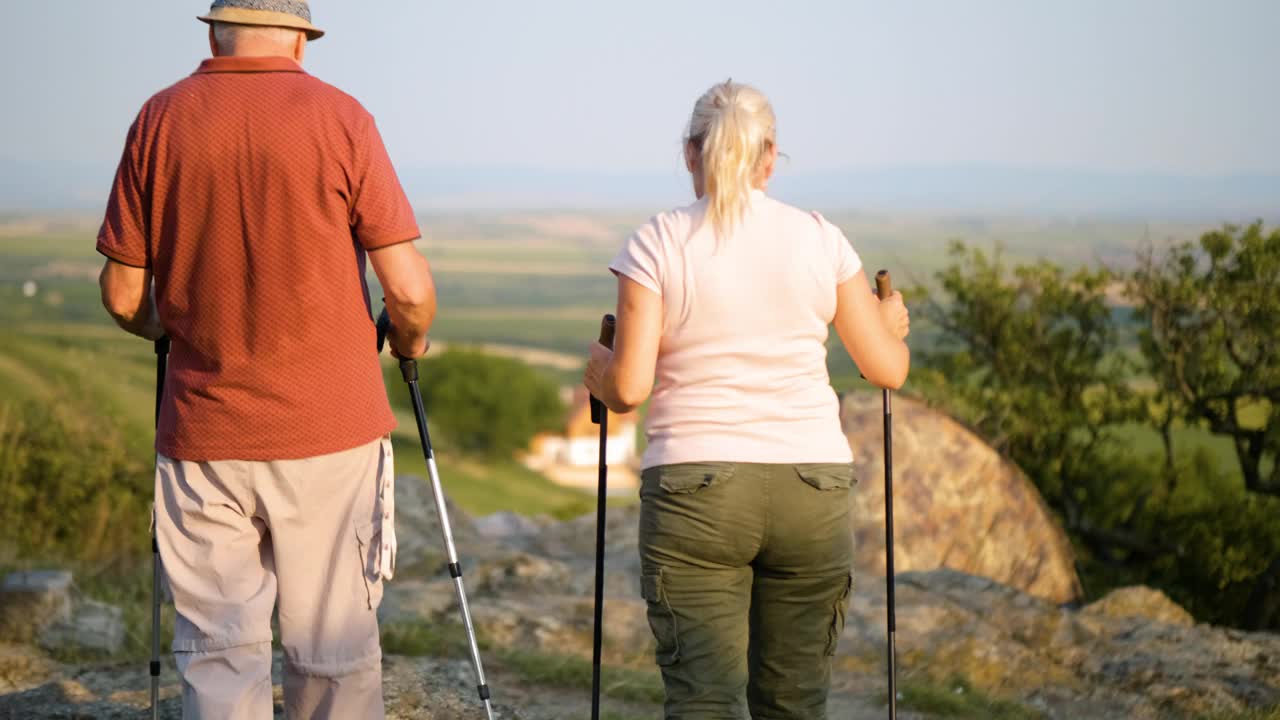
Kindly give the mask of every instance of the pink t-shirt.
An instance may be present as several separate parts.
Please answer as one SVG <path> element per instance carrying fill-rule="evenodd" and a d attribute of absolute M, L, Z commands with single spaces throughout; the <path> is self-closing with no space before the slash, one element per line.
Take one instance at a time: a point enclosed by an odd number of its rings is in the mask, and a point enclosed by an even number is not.
<path fill-rule="evenodd" d="M 663 298 L 664 318 L 653 392 L 646 424 L 648 444 L 642 462 L 643 468 L 682 462 L 721 461 L 772 463 L 849 462 L 852 454 L 840 427 L 838 403 L 827 374 L 825 341 L 836 310 L 836 287 L 856 275 L 862 263 L 841 231 L 816 213 L 805 212 L 753 191 L 747 212 L 728 237 L 718 239 L 704 219 L 706 199 L 656 216 L 629 238 L 609 268 L 654 291 Z"/>

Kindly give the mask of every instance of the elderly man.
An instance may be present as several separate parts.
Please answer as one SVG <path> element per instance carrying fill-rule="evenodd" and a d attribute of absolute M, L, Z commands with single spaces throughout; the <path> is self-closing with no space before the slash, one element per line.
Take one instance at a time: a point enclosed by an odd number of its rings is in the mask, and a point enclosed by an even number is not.
<path fill-rule="evenodd" d="M 300 66 L 308 40 L 320 38 L 306 3 L 298 0 L 217 0 L 206 16 L 212 54 L 192 75 L 149 99 L 130 129 L 96 247 L 108 258 L 101 275 L 102 301 L 122 328 L 149 339 L 167 334 L 173 345 L 157 435 L 156 518 L 160 552 L 178 614 L 173 648 L 183 683 L 184 718 L 269 718 L 272 713 L 272 608 L 276 608 L 285 658 L 284 702 L 289 718 L 383 718 L 377 608 L 393 559 L 391 431 L 395 425 L 380 370 L 365 278 L 366 257 L 381 283 L 394 327 L 391 349 L 402 358 L 423 355 L 436 302 L 429 267 L 412 242 L 421 235 L 371 116 L 355 100 L 305 73 Z"/>

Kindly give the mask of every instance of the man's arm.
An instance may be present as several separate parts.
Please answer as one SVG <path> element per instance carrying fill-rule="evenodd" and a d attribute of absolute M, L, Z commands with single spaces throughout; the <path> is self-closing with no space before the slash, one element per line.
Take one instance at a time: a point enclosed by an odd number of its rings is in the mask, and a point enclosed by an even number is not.
<path fill-rule="evenodd" d="M 415 359 L 424 355 L 428 349 L 427 334 L 437 311 L 436 293 L 428 261 L 418 251 L 413 242 L 403 242 L 369 251 L 368 256 L 384 292 L 384 299 L 393 326 L 389 339 L 393 354 L 404 359 Z"/>
<path fill-rule="evenodd" d="M 149 269 L 127 265 L 108 259 L 104 265 L 99 280 L 103 305 L 121 328 L 135 335 L 154 341 L 164 335 L 151 295 L 152 276 Z"/>

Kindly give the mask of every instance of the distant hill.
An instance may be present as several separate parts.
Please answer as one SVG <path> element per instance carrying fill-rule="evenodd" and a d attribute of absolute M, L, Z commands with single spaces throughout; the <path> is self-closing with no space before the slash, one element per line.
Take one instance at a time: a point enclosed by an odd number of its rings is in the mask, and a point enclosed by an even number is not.
<path fill-rule="evenodd" d="M 784 161 L 772 186 L 773 193 L 788 201 L 815 207 L 907 211 L 936 211 L 1002 215 L 1058 215 L 1217 220 L 1280 217 L 1280 175 L 1183 176 L 1162 174 L 1110 173 L 1086 170 L 992 166 L 883 167 L 814 172 L 795 169 Z M 688 178 L 673 158 L 671 171 L 648 173 L 612 173 L 520 167 L 405 167 L 399 171 L 411 199 L 420 210 L 544 208 L 611 208 L 664 207 L 686 202 L 690 194 Z M 35 163 L 0 158 L 0 210 L 99 209 L 104 202 L 114 168 L 110 163 Z"/>

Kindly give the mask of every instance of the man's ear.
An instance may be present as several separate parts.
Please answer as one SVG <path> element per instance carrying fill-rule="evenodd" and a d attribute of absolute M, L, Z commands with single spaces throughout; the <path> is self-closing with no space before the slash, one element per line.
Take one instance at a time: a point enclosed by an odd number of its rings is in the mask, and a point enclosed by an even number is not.
<path fill-rule="evenodd" d="M 219 57 L 220 53 L 215 34 L 213 25 L 209 25 L 208 37 L 211 54 L 214 57 Z"/>
<path fill-rule="evenodd" d="M 296 41 L 295 39 L 294 58 L 300 65 L 303 62 L 308 41 L 305 32 L 298 31 Z"/>

